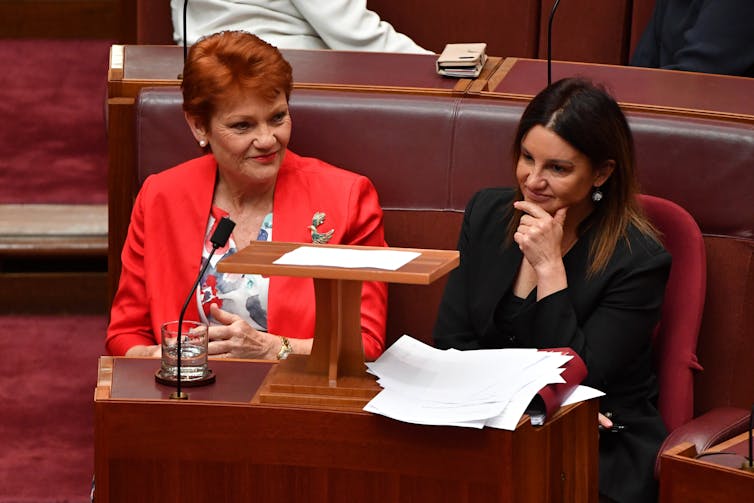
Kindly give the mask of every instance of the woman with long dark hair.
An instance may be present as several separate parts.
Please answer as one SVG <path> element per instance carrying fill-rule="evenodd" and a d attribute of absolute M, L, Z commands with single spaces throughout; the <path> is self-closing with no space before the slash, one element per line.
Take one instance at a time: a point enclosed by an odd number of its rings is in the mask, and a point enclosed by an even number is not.
<path fill-rule="evenodd" d="M 659 317 L 671 260 L 638 204 L 633 140 L 625 117 L 614 99 L 602 89 L 580 79 L 565 79 L 552 84 L 531 101 L 521 118 L 513 146 L 513 158 L 517 187 L 483 189 L 468 202 L 458 243 L 461 264 L 449 277 L 433 334 L 436 347 L 464 349 L 519 347 L 551 348 L 570 347 L 585 361 L 589 373 L 584 383 L 607 393 L 600 401 L 600 425 L 622 424 L 622 432 L 600 434 L 600 492 L 604 501 L 648 503 L 658 497 L 653 472 L 655 458 L 666 431 L 656 406 L 657 386 L 651 363 L 651 336 Z"/>

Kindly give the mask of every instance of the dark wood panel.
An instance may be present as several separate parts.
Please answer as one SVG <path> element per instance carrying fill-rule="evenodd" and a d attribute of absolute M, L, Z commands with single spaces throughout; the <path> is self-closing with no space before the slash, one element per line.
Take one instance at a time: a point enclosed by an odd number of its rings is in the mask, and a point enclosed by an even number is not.
<path fill-rule="evenodd" d="M 615 0 L 604 2 L 596 2 L 592 0 L 572 0 L 560 3 L 553 19 L 552 30 L 552 59 L 560 60 L 621 65 L 627 62 L 630 33 L 631 3 L 627 0 Z M 543 0 L 540 17 L 538 58 L 547 58 L 547 43 L 548 23 L 554 0 Z"/>
<path fill-rule="evenodd" d="M 661 457 L 660 482 L 660 503 L 705 503 L 713 501 L 740 502 L 750 502 L 754 492 L 754 473 L 740 469 L 741 460 L 745 457 L 748 433 L 744 433 L 730 440 L 717 445 L 704 452 L 718 452 L 724 455 L 719 457 L 713 456 L 697 457 L 697 451 L 691 442 L 685 442 L 664 452 Z"/>
<path fill-rule="evenodd" d="M 409 36 L 417 43 L 439 54 L 447 43 L 472 42 L 487 42 L 487 54 L 505 57 L 515 56 L 522 57 L 533 57 L 536 53 L 539 16 L 539 1 L 532 0 L 495 2 L 484 0 L 468 0 L 464 2 L 428 0 L 368 0 L 367 6 L 393 25 L 399 31 Z"/>
<path fill-rule="evenodd" d="M 91 38 L 124 40 L 126 24 L 122 23 L 124 16 L 121 15 L 121 3 L 126 4 L 126 0 L 92 0 L 88 1 L 70 0 L 44 1 L 38 0 L 0 0 L 0 38 Z"/>
<path fill-rule="evenodd" d="M 106 314 L 108 309 L 107 298 L 107 273 L 103 271 L 26 272 L 0 273 L 0 283 L 4 286 L 0 291 L 0 302 L 4 314 L 53 314 L 66 313 L 89 314 Z"/>
<path fill-rule="evenodd" d="M 257 501 L 329 503 L 438 502 L 490 503 L 495 502 L 597 502 L 597 461 L 596 400 L 560 409 L 541 429 L 523 420 L 516 431 L 412 425 L 361 411 L 313 408 L 271 407 L 253 401 L 249 404 L 197 400 L 111 399 L 110 384 L 133 375 L 120 373 L 124 368 L 138 364 L 134 358 L 116 358 L 116 366 L 101 359 L 98 385 L 95 395 L 95 451 L 97 502 L 135 501 Z M 226 376 L 258 362 L 214 361 L 219 383 Z M 149 389 L 156 385 L 148 378 L 144 385 Z M 143 369 L 151 378 L 152 364 Z"/>
<path fill-rule="evenodd" d="M 108 135 L 109 157 L 108 186 L 108 268 L 112 273 L 109 280 L 108 291 L 108 307 L 114 297 L 119 281 L 121 265 L 120 260 L 120 253 L 126 238 L 128 225 L 130 221 L 130 209 L 137 191 L 136 175 L 135 171 L 125 168 L 135 166 L 135 152 L 132 148 L 135 143 L 135 135 L 133 119 L 135 115 L 133 99 L 125 98 L 109 98 L 108 103 Z"/>
<path fill-rule="evenodd" d="M 145 44 L 169 45 L 173 44 L 173 35 L 170 2 L 166 0 L 162 1 L 150 0 L 135 0 L 136 8 L 133 10 L 134 14 L 138 13 L 138 22 L 134 21 L 134 25 L 136 25 L 136 39 L 130 43 Z M 134 0 L 122 0 L 125 2 L 134 3 Z"/>

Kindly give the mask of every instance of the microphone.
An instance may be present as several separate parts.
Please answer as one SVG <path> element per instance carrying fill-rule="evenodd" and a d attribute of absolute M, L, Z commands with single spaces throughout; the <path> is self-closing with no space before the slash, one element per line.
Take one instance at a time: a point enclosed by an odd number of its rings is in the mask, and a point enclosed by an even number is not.
<path fill-rule="evenodd" d="M 183 11 L 183 19 L 182 17 L 183 24 L 183 48 L 184 64 L 185 64 L 187 57 L 187 14 L 188 0 L 184 0 Z"/>
<path fill-rule="evenodd" d="M 193 284 L 191 289 L 181 310 L 178 321 L 178 334 L 176 347 L 177 351 L 177 361 L 176 368 L 177 372 L 176 391 L 170 395 L 170 399 L 187 399 L 189 396 L 181 391 L 181 372 L 182 352 L 181 343 L 182 325 L 185 313 L 191 300 L 194 298 L 196 289 L 210 263 L 213 256 L 217 249 L 225 246 L 236 224 L 229 217 L 223 217 L 218 223 L 210 239 L 213 247 L 207 259 Z"/>
<path fill-rule="evenodd" d="M 560 0 L 555 0 L 553 7 L 549 16 L 548 24 L 547 39 L 547 85 L 549 86 L 551 83 L 551 69 L 552 63 L 551 59 L 552 51 L 552 25 L 555 13 L 559 4 Z M 184 31 L 185 33 L 185 26 Z"/>

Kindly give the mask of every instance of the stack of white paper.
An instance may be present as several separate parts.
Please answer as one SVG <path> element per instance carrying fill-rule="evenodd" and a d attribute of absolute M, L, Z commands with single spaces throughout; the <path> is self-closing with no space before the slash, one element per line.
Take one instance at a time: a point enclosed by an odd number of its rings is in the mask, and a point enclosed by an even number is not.
<path fill-rule="evenodd" d="M 375 361 L 367 363 L 368 371 L 376 376 L 383 390 L 365 406 L 364 410 L 409 423 L 436 425 L 449 425 L 480 428 L 484 426 L 514 430 L 532 399 L 547 384 L 564 382 L 561 376 L 563 366 L 572 356 L 533 349 L 509 349 L 462 351 L 436 349 L 408 336 L 404 335 Z"/>

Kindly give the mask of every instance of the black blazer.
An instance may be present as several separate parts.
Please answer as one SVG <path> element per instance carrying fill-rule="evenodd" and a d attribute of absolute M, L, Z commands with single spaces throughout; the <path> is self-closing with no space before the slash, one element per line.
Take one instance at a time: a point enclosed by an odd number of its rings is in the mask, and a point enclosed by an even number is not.
<path fill-rule="evenodd" d="M 569 287 L 537 301 L 534 289 L 509 324 L 502 323 L 502 300 L 510 292 L 523 257 L 517 245 L 505 246 L 507 227 L 511 213 L 513 189 L 486 189 L 477 193 L 467 206 L 458 243 L 460 266 L 450 273 L 433 334 L 435 345 L 440 348 L 468 349 L 514 347 L 570 347 L 582 357 L 588 369 L 586 384 L 606 392 L 600 403 L 600 411 L 611 413 L 615 422 L 627 426 L 622 433 L 602 433 L 600 440 L 600 492 L 618 502 L 650 502 L 657 498 L 653 473 L 655 457 L 666 432 L 655 405 L 657 389 L 651 361 L 651 335 L 658 320 L 671 262 L 670 256 L 658 242 L 630 227 L 627 240 L 621 240 L 604 270 L 587 280 L 589 245 L 597 229 L 587 230 L 563 258 Z"/>

